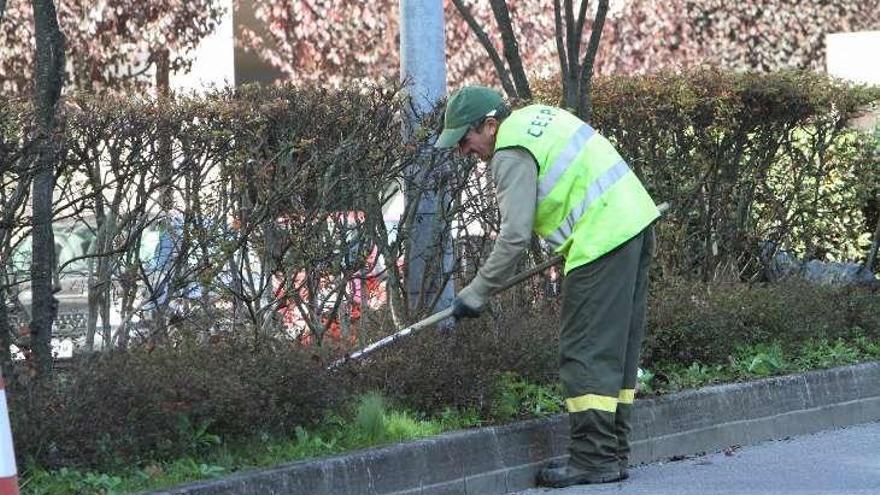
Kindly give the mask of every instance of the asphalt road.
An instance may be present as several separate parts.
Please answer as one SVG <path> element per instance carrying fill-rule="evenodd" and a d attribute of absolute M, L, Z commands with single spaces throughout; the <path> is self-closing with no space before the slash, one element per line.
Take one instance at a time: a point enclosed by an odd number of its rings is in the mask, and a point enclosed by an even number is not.
<path fill-rule="evenodd" d="M 711 494 L 778 495 L 880 495 L 880 423 L 873 423 L 739 448 L 734 447 L 722 452 L 631 468 L 629 481 L 603 485 L 585 485 L 556 490 L 534 489 L 518 493 L 522 495 L 585 495 L 601 494 L 634 495 L 707 495 Z"/>

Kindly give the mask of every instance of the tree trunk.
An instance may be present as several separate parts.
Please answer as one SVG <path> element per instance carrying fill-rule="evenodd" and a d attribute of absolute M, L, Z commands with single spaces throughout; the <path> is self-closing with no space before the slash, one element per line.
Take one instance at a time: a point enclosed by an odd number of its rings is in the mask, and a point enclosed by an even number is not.
<path fill-rule="evenodd" d="M 579 91 L 577 111 L 578 117 L 585 121 L 590 121 L 592 112 L 591 93 L 593 69 L 595 59 L 609 6 L 608 0 L 599 0 L 596 16 L 592 24 L 591 35 L 587 49 L 581 68 L 581 74 L 579 80 Z"/>
<path fill-rule="evenodd" d="M 573 107 L 569 102 L 573 100 L 568 93 L 570 86 L 570 72 L 566 44 L 566 40 L 562 14 L 562 7 L 559 0 L 554 0 L 554 8 L 555 38 L 563 88 L 563 107 Z"/>
<path fill-rule="evenodd" d="M 35 62 L 35 105 L 39 134 L 37 142 L 37 164 L 32 186 L 32 198 L 34 225 L 32 235 L 33 240 L 32 283 L 32 311 L 31 334 L 38 374 L 46 378 L 52 370 L 51 339 L 53 322 L 57 313 L 57 302 L 53 293 L 53 272 L 55 268 L 54 238 L 52 229 L 53 205 L 53 193 L 55 181 L 55 150 L 53 138 L 56 105 L 59 99 L 63 83 L 65 57 L 64 50 L 65 40 L 59 28 L 55 6 L 53 0 L 32 0 L 35 23 L 36 53 Z"/>
<path fill-rule="evenodd" d="M 160 204 L 162 212 L 162 220 L 165 224 L 168 232 L 172 232 L 174 221 L 172 217 L 174 205 L 173 166 L 172 153 L 173 153 L 170 123 L 163 114 L 158 123 L 157 135 L 158 145 L 158 166 L 161 186 L 159 190 Z M 156 73 L 156 89 L 160 98 L 165 99 L 170 95 L 170 82 L 169 53 L 168 49 L 161 49 L 157 52 Z M 168 334 L 168 320 L 170 313 L 171 296 L 166 303 L 157 304 L 153 320 L 154 326 L 153 331 L 154 335 L 162 335 L 164 339 Z M 173 276 L 168 279 L 168 290 L 170 290 L 175 281 Z M 176 260 L 172 260 L 171 264 L 176 264 Z"/>
<path fill-rule="evenodd" d="M 510 68 L 512 76 L 519 98 L 530 100 L 532 96 L 529 85 L 528 80 L 523 67 L 518 45 L 514 32 L 508 8 L 505 0 L 489 0 L 501 34 L 503 46 L 503 52 Z"/>
<path fill-rule="evenodd" d="M 98 314 L 99 300 L 97 289 L 97 278 L 95 274 L 96 268 L 96 263 L 94 258 L 90 258 L 88 262 L 88 268 L 89 272 L 88 279 L 88 289 L 87 298 L 88 310 L 85 345 L 86 352 L 90 353 L 94 350 L 94 346 Z"/>
<path fill-rule="evenodd" d="M 140 243 L 136 242 L 125 257 L 125 269 L 122 274 L 119 286 L 120 296 L 120 322 L 113 340 L 109 337 L 111 332 L 110 321 L 110 300 L 108 296 L 105 318 L 107 329 L 109 347 L 113 341 L 120 350 L 127 350 L 131 337 L 132 324 L 131 322 L 134 315 L 134 305 L 137 292 L 137 272 L 138 254 L 140 250 Z"/>
<path fill-rule="evenodd" d="M 594 63 L 609 6 L 608 0 L 600 0 L 591 27 L 591 34 L 585 54 L 581 61 L 580 57 L 583 35 L 589 1 L 583 0 L 576 16 L 572 0 L 565 0 L 561 6 L 559 0 L 554 0 L 556 35 L 556 42 L 561 71 L 563 101 L 562 106 L 573 111 L 581 119 L 587 121 L 591 118 L 592 107 L 590 96 Z"/>
<path fill-rule="evenodd" d="M 96 267 L 94 277 L 94 284 L 89 286 L 89 333 L 92 338 L 92 347 L 87 348 L 90 352 L 93 348 L 97 320 L 99 315 L 102 323 L 101 333 L 102 339 L 102 349 L 106 350 L 110 342 L 109 309 L 112 296 L 112 275 L 111 270 L 112 258 L 118 258 L 118 254 L 110 254 L 113 249 L 113 239 L 116 235 L 118 229 L 117 224 L 117 218 L 118 204 L 114 204 L 110 208 L 109 214 L 105 214 L 103 206 L 95 211 L 99 212 L 97 235 L 95 243 L 96 249 L 95 253 L 100 255 L 96 260 Z"/>
<path fill-rule="evenodd" d="M 93 352 L 97 325 L 102 299 L 102 288 L 101 284 L 107 260 L 105 256 L 89 259 L 88 294 L 88 315 L 86 331 L 86 341 L 85 346 L 87 352 Z M 107 218 L 103 203 L 103 197 L 98 193 L 95 197 L 95 212 L 97 232 L 93 245 L 92 254 L 102 255 L 107 252 Z M 95 190 L 100 192 L 100 172 L 95 170 L 92 178 Z"/>
<path fill-rule="evenodd" d="M 562 38 L 564 34 L 567 57 L 563 57 L 560 53 L 561 62 L 566 69 L 562 72 L 567 76 L 562 78 L 564 106 L 577 112 L 578 101 L 580 65 L 581 31 L 576 32 L 576 25 L 583 26 L 582 22 L 585 15 L 586 0 L 582 1 L 581 15 L 576 23 L 574 15 L 573 0 L 564 0 L 564 24 L 557 23 L 557 38 Z"/>
<path fill-rule="evenodd" d="M 156 58 L 156 82 L 157 92 L 160 97 L 167 97 L 170 93 L 170 54 L 168 49 L 163 48 L 155 52 Z"/>
<path fill-rule="evenodd" d="M 33 256 L 31 269 L 32 309 L 31 335 L 38 373 L 46 377 L 51 371 L 52 362 L 51 347 L 52 325 L 57 313 L 57 301 L 54 296 L 53 271 L 55 267 L 54 236 L 52 230 L 52 196 L 54 185 L 54 171 L 51 145 L 48 141 L 50 137 L 42 136 L 39 154 L 39 169 L 33 181 L 33 207 L 34 225 L 32 233 L 33 239 Z"/>
<path fill-rule="evenodd" d="M 6 269 L 5 265 L 0 265 L 0 371 L 6 376 L 11 376 L 11 372 L 10 368 L 11 362 L 11 358 L 10 347 L 12 343 L 13 329 L 9 317 L 7 309 L 7 298 L 11 296 L 7 290 L 7 282 Z"/>
<path fill-rule="evenodd" d="M 231 275 L 230 287 L 230 291 L 233 295 L 231 299 L 232 306 L 231 311 L 231 318 L 230 325 L 232 329 L 232 333 L 236 334 L 239 316 L 242 311 L 242 303 L 241 299 L 244 293 L 243 275 L 238 267 L 242 266 L 237 262 L 235 254 L 232 254 L 227 261 L 227 269 Z"/>
<path fill-rule="evenodd" d="M 873 236 L 872 243 L 870 248 L 869 253 L 863 266 L 863 270 L 873 273 L 873 271 L 878 251 L 878 248 L 880 248 L 880 217 L 878 220 Z"/>
<path fill-rule="evenodd" d="M 100 282 L 102 285 L 102 295 L 99 308 L 102 322 L 102 349 L 106 350 L 110 348 L 112 340 L 110 318 L 110 313 L 112 293 L 112 282 L 109 267 L 107 267 Z"/>
<path fill-rule="evenodd" d="M 346 291 L 342 290 L 338 297 L 342 300 L 339 306 L 338 318 L 340 327 L 340 341 L 343 343 L 347 343 L 351 334 L 351 315 L 350 308 Z"/>
<path fill-rule="evenodd" d="M 518 97 L 517 92 L 511 79 L 511 75 L 488 36 L 478 23 L 468 7 L 464 4 L 462 0 L 452 0 L 454 5 L 464 20 L 474 33 L 483 47 L 487 52 L 492 62 L 505 93 L 511 98 Z"/>
<path fill-rule="evenodd" d="M 164 114 L 159 120 L 157 132 L 158 148 L 158 163 L 161 188 L 159 192 L 160 198 L 160 204 L 164 214 L 170 220 L 170 215 L 173 208 L 174 196 L 174 188 L 172 182 L 173 171 L 171 127 L 168 114 Z M 156 72 L 156 82 L 157 92 L 160 98 L 165 99 L 170 95 L 170 79 L 169 56 L 168 50 L 160 50 L 157 55 Z"/>
<path fill-rule="evenodd" d="M 406 304 L 404 298 L 404 290 L 400 282 L 401 278 L 401 271 L 397 268 L 396 258 L 390 256 L 385 258 L 391 261 L 387 264 L 386 295 L 391 314 L 392 322 L 395 327 L 400 327 L 406 322 Z"/>

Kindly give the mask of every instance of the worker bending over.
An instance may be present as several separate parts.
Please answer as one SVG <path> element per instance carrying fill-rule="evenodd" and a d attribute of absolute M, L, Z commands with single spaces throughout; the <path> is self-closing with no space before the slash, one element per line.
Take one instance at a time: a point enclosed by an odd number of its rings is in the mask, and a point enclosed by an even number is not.
<path fill-rule="evenodd" d="M 434 147 L 442 149 L 456 148 L 460 154 L 489 161 L 501 217 L 501 227 L 490 255 L 471 282 L 453 300 L 454 317 L 477 317 L 484 309 L 490 292 L 501 287 L 529 245 L 533 230 L 565 258 L 560 340 L 560 374 L 570 421 L 569 462 L 553 463 L 539 471 L 538 485 L 554 487 L 625 480 L 630 449 L 628 440 L 640 352 L 645 330 L 648 271 L 654 248 L 653 223 L 659 216 L 658 209 L 638 178 L 606 138 L 566 110 L 544 105 L 532 105 L 512 111 L 495 89 L 469 85 L 453 93 L 446 104 L 444 128 Z"/>

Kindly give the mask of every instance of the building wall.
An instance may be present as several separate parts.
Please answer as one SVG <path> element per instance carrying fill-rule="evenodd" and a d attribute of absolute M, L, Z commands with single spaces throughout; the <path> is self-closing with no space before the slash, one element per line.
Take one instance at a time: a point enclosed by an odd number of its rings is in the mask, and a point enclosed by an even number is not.
<path fill-rule="evenodd" d="M 880 85 L 880 31 L 862 31 L 864 32 L 836 33 L 828 35 L 826 39 L 827 51 L 827 73 L 860 83 Z"/>
<path fill-rule="evenodd" d="M 827 51 L 827 73 L 857 83 L 875 85 L 880 85 L 880 31 L 863 31 L 865 32 L 837 33 L 828 35 L 826 39 Z M 880 108 L 866 109 L 863 114 L 852 121 L 851 125 L 860 129 L 871 130 L 880 125 Z"/>
<path fill-rule="evenodd" d="M 225 10 L 222 20 L 213 33 L 204 39 L 195 50 L 192 67 L 187 73 L 171 74 L 170 79 L 171 88 L 178 92 L 198 91 L 211 87 L 226 87 L 235 84 L 234 36 L 234 29 L 233 0 L 216 0 Z"/>

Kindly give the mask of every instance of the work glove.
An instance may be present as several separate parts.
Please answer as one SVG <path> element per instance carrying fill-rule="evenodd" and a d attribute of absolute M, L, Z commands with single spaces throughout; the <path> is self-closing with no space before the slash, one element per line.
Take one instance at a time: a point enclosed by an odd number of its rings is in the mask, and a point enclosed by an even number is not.
<path fill-rule="evenodd" d="M 485 307 L 471 307 L 459 297 L 456 297 L 452 303 L 453 308 L 452 315 L 457 320 L 464 318 L 477 318 L 483 311 Z"/>
<path fill-rule="evenodd" d="M 488 292 L 481 280 L 477 278 L 466 287 L 460 291 L 457 297 L 453 300 L 452 305 L 453 310 L 452 315 L 457 320 L 464 318 L 474 318 L 479 316 L 485 309 Z"/>

